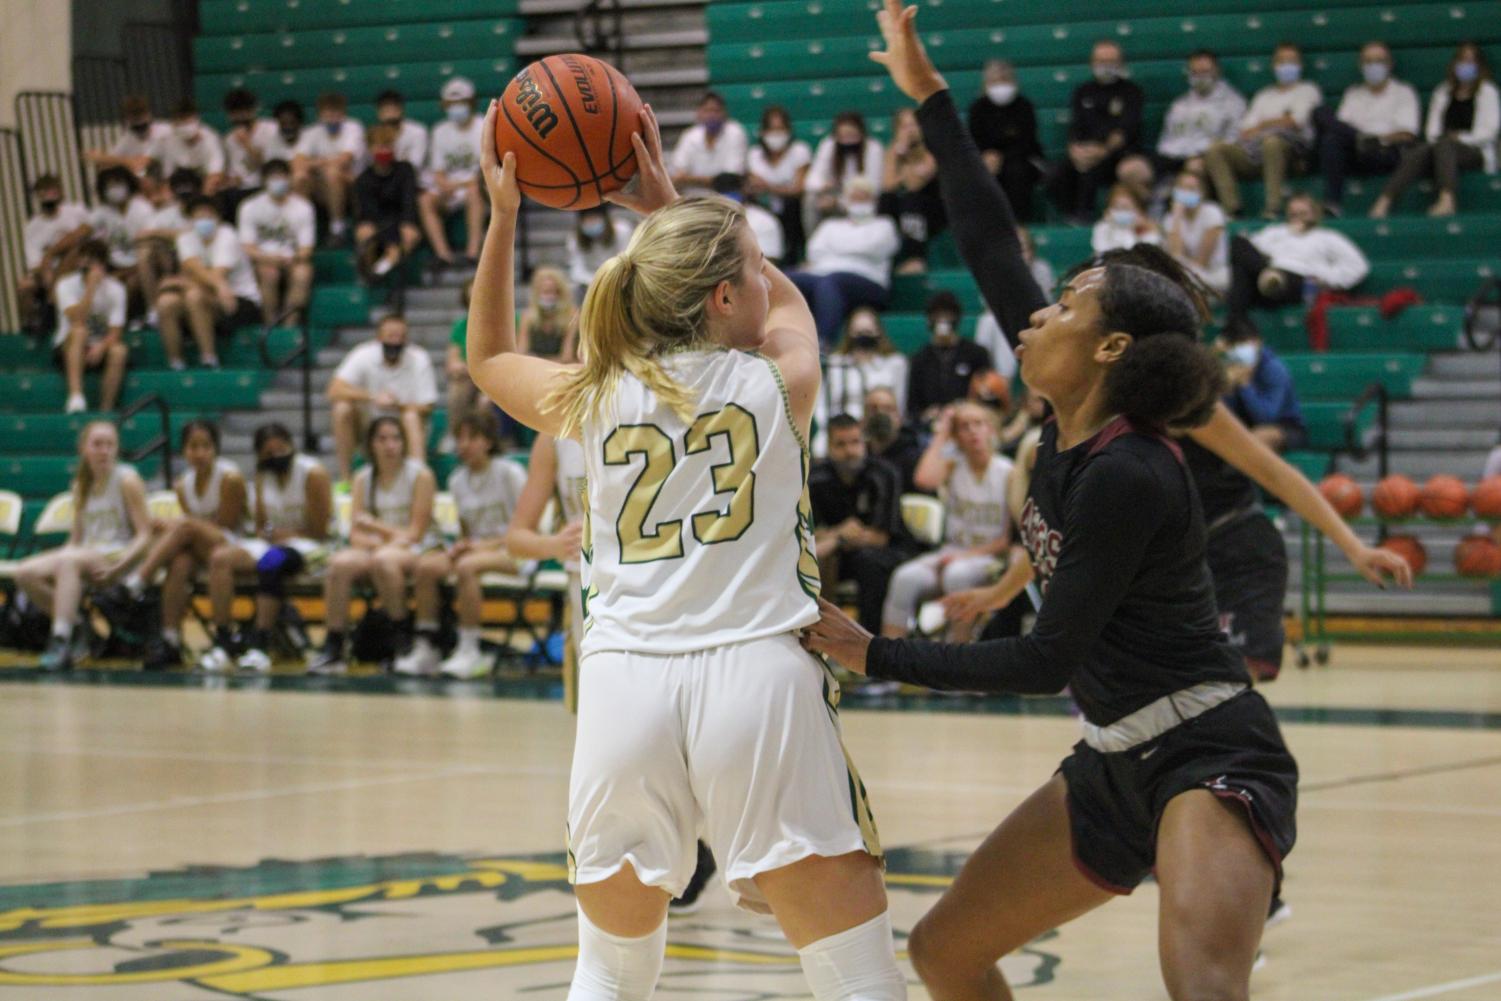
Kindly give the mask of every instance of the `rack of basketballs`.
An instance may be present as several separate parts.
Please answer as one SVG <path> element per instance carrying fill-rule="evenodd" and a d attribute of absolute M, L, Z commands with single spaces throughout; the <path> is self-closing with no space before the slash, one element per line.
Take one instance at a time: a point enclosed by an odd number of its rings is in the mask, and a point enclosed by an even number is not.
<path fill-rule="evenodd" d="M 1452 556 L 1453 573 L 1460 577 L 1487 580 L 1501 578 L 1501 545 L 1496 541 L 1494 529 L 1501 521 L 1501 476 L 1488 477 L 1472 488 L 1454 475 L 1434 475 L 1421 488 L 1405 475 L 1393 474 L 1381 479 L 1370 492 L 1369 504 L 1373 517 L 1362 517 L 1367 501 L 1359 484 L 1345 474 L 1333 474 L 1322 481 L 1319 490 L 1341 516 L 1354 523 L 1377 524 L 1388 530 L 1380 545 L 1404 556 L 1418 576 L 1424 574 L 1429 564 L 1429 553 L 1416 536 L 1392 530 L 1421 517 L 1435 523 L 1453 525 L 1473 521 L 1490 523 L 1491 532 L 1477 524 L 1474 533 L 1466 535 L 1455 546 Z"/>

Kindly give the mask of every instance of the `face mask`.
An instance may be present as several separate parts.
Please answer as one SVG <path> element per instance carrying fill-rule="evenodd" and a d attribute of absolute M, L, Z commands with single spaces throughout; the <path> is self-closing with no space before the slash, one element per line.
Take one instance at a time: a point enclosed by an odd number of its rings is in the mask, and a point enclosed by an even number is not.
<path fill-rule="evenodd" d="M 864 147 L 863 141 L 855 141 L 853 142 L 837 142 L 837 146 L 840 151 L 846 154 L 858 154 L 862 152 Z"/>
<path fill-rule="evenodd" d="M 1274 74 L 1277 81 L 1283 84 L 1297 83 L 1301 76 L 1301 65 L 1297 63 L 1279 63 L 1274 66 Z"/>
<path fill-rule="evenodd" d="M 724 125 L 724 121 L 720 119 L 710 119 L 703 122 L 704 129 L 707 135 L 711 137 L 716 137 L 722 132 Z"/>
<path fill-rule="evenodd" d="M 262 457 L 257 464 L 257 469 L 262 472 L 278 475 L 285 474 L 291 467 L 293 456 L 290 454 Z"/>
<path fill-rule="evenodd" d="M 216 232 L 218 227 L 218 221 L 211 218 L 193 219 L 193 226 L 194 230 L 200 238 L 205 241 L 212 239 Z"/>
<path fill-rule="evenodd" d="M 582 222 L 580 226 L 582 233 L 590 239 L 596 239 L 604 235 L 606 228 L 605 223 L 601 220 L 591 219 Z"/>
<path fill-rule="evenodd" d="M 394 150 L 388 149 L 379 149 L 372 151 L 372 160 L 375 165 L 381 167 L 389 167 L 396 161 Z"/>
<path fill-rule="evenodd" d="M 1388 79 L 1390 72 L 1390 67 L 1386 63 L 1373 62 L 1362 64 L 1362 74 L 1367 84 L 1371 86 L 1378 86 Z"/>
<path fill-rule="evenodd" d="M 954 324 L 948 320 L 938 320 L 933 325 L 933 333 L 935 337 L 946 339 L 953 337 L 954 333 Z"/>
<path fill-rule="evenodd" d="M 780 152 L 788 146 L 790 139 L 789 133 L 778 130 L 762 133 L 762 141 L 766 148 L 774 152 Z"/>
<path fill-rule="evenodd" d="M 851 332 L 850 341 L 851 348 L 858 350 L 876 350 L 880 344 L 880 338 L 876 333 L 869 331 Z"/>
<path fill-rule="evenodd" d="M 1455 64 L 1454 69 L 1455 78 L 1461 82 L 1472 82 L 1478 78 L 1479 72 L 1479 68 L 1477 62 L 1466 60 Z"/>
<path fill-rule="evenodd" d="M 1121 228 L 1131 227 L 1136 224 L 1137 216 L 1135 210 L 1121 209 L 1112 209 L 1109 214 L 1110 219 L 1113 224 Z"/>
<path fill-rule="evenodd" d="M 550 311 L 556 308 L 559 302 L 559 297 L 555 294 L 539 294 L 537 298 L 537 304 L 540 309 L 544 311 Z"/>
<path fill-rule="evenodd" d="M 278 198 L 285 196 L 290 189 L 290 183 L 288 178 L 280 176 L 276 176 L 266 179 L 266 185 L 267 190 L 273 197 Z"/>
<path fill-rule="evenodd" d="M 126 202 L 129 197 L 130 191 L 127 185 L 117 184 L 107 186 L 105 193 L 106 200 L 112 204 L 118 205 Z"/>
<path fill-rule="evenodd" d="M 405 347 L 405 343 L 397 344 L 382 343 L 382 350 L 386 363 L 395 364 L 400 360 L 403 354 Z"/>
<path fill-rule="evenodd" d="M 1121 77 L 1121 68 L 1114 64 L 1101 64 L 1093 67 L 1093 75 L 1099 83 L 1107 85 L 1114 83 Z"/>
<path fill-rule="evenodd" d="M 462 125 L 468 121 L 472 114 L 472 109 L 466 104 L 456 104 L 446 107 L 445 114 L 449 122 L 460 125 Z"/>
<path fill-rule="evenodd" d="M 868 438 L 877 441 L 887 441 L 895 434 L 896 429 L 894 421 L 890 415 L 883 412 L 876 412 L 869 415 L 865 422 L 865 432 Z"/>
<path fill-rule="evenodd" d="M 197 196 L 198 192 L 194 189 L 183 188 L 181 189 L 174 189 L 173 196 L 180 204 L 185 204 L 189 201 Z"/>
<path fill-rule="evenodd" d="M 192 120 L 174 124 L 174 133 L 179 140 L 186 142 L 190 142 L 198 137 L 199 124 L 197 120 Z"/>
<path fill-rule="evenodd" d="M 999 83 L 986 86 L 986 94 L 990 101 L 997 105 L 1004 106 L 1009 105 L 1015 98 L 1017 94 L 1017 86 L 1012 83 Z"/>
<path fill-rule="evenodd" d="M 1217 77 L 1212 74 L 1190 74 L 1189 79 L 1190 85 L 1195 92 L 1201 95 L 1207 95 L 1213 90 L 1217 82 Z"/>
<path fill-rule="evenodd" d="M 392 118 L 386 118 L 380 119 L 379 124 L 385 126 L 400 129 L 403 119 L 400 115 Z"/>
<path fill-rule="evenodd" d="M 301 132 L 300 126 L 294 124 L 289 126 L 286 125 L 280 126 L 280 134 L 284 142 L 290 145 L 296 143 L 300 136 Z"/>
<path fill-rule="evenodd" d="M 134 123 L 129 126 L 130 131 L 138 137 L 145 138 L 150 132 L 152 123 L 149 121 L 144 122 Z"/>
<path fill-rule="evenodd" d="M 1189 189 L 1179 189 L 1175 188 L 1173 191 L 1173 200 L 1178 204 L 1190 209 L 1197 207 L 1202 202 L 1202 195 L 1200 191 Z"/>
<path fill-rule="evenodd" d="M 860 220 L 866 220 L 873 217 L 875 213 L 875 203 L 868 201 L 860 201 L 846 204 L 846 210 L 847 214 L 851 219 Z"/>
<path fill-rule="evenodd" d="M 323 123 L 327 133 L 331 137 L 337 137 L 341 130 L 343 123 L 342 121 L 329 121 Z"/>
<path fill-rule="evenodd" d="M 39 207 L 44 214 L 50 215 L 56 212 L 61 203 L 61 199 L 46 199 L 39 201 Z"/>
<path fill-rule="evenodd" d="M 232 129 L 250 129 L 254 124 L 255 120 L 252 116 L 251 118 L 243 118 L 231 120 L 230 125 Z"/>
<path fill-rule="evenodd" d="M 842 479 L 849 480 L 856 478 L 864 466 L 864 460 L 832 460 L 832 464 L 838 474 Z"/>
<path fill-rule="evenodd" d="M 1251 342 L 1244 342 L 1231 347 L 1226 353 L 1228 360 L 1233 364 L 1248 367 L 1254 366 L 1259 358 L 1259 346 Z"/>

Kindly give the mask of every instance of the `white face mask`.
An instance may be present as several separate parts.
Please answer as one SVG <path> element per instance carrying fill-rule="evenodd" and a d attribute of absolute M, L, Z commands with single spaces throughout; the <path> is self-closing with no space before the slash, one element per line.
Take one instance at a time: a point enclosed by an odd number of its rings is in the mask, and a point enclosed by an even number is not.
<path fill-rule="evenodd" d="M 1230 348 L 1226 353 L 1228 360 L 1233 364 L 1248 367 L 1253 367 L 1259 359 L 1259 346 L 1253 342 L 1243 342 Z"/>
<path fill-rule="evenodd" d="M 537 296 L 537 304 L 540 309 L 544 311 L 550 311 L 556 308 L 560 299 L 557 294 L 542 293 Z"/>
<path fill-rule="evenodd" d="M 285 196 L 290 189 L 290 183 L 288 179 L 284 177 L 277 176 L 268 179 L 266 183 L 267 190 L 273 197 L 278 198 Z"/>
<path fill-rule="evenodd" d="M 846 213 L 851 219 L 860 220 L 867 220 L 874 216 L 876 208 L 874 202 L 868 201 L 846 203 Z"/>
<path fill-rule="evenodd" d="M 788 146 L 790 141 L 790 134 L 779 129 L 762 133 L 762 140 L 766 148 L 774 152 L 780 152 Z"/>
<path fill-rule="evenodd" d="M 107 186 L 105 193 L 106 200 L 110 203 L 116 205 L 122 204 L 128 200 L 130 194 L 129 189 L 126 185 L 116 184 Z"/>
<path fill-rule="evenodd" d="M 470 107 L 466 104 L 455 104 L 448 106 L 445 110 L 446 117 L 450 122 L 461 125 L 468 121 L 472 113 Z"/>
<path fill-rule="evenodd" d="M 987 96 L 992 103 L 1001 106 L 1009 105 L 1015 98 L 1017 94 L 1017 85 L 1013 83 L 998 83 L 987 85 L 986 90 Z"/>
<path fill-rule="evenodd" d="M 218 221 L 211 218 L 193 219 L 193 227 L 198 236 L 205 241 L 211 240 L 217 231 Z"/>
<path fill-rule="evenodd" d="M 936 337 L 943 338 L 951 338 L 954 334 L 954 326 L 952 322 L 946 319 L 935 321 L 933 328 L 933 332 Z"/>
<path fill-rule="evenodd" d="M 1123 228 L 1132 227 L 1135 225 L 1137 218 L 1136 211 L 1128 209 L 1112 209 L 1109 214 L 1110 219 L 1115 225 Z"/>

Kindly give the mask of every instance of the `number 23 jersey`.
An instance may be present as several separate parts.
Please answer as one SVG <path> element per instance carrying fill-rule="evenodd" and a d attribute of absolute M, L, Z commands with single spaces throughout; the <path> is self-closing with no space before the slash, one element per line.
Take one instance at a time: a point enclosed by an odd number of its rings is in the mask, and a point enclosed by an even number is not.
<path fill-rule="evenodd" d="M 626 375 L 582 434 L 589 489 L 589 520 L 584 545 L 585 629 L 581 654 L 612 650 L 667 654 L 701 650 L 797 630 L 816 622 L 819 582 L 806 484 L 808 461 L 802 436 L 795 427 L 780 373 L 770 359 L 730 349 L 675 352 L 662 359 L 667 375 L 694 393 L 696 419 L 686 424 L 635 376 Z"/>

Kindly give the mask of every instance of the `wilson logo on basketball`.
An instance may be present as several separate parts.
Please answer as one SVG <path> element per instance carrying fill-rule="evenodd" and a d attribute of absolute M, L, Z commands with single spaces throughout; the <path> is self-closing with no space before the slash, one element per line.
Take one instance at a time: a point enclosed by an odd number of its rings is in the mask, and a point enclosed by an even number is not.
<path fill-rule="evenodd" d="M 563 61 L 570 71 L 578 91 L 583 111 L 589 114 L 599 114 L 599 104 L 589 77 L 588 69 L 581 61 L 570 56 L 564 56 Z"/>
<path fill-rule="evenodd" d="M 519 86 L 515 98 L 515 103 L 535 130 L 539 139 L 545 140 L 559 123 L 559 117 L 545 100 L 528 70 L 522 72 L 518 78 Z"/>

